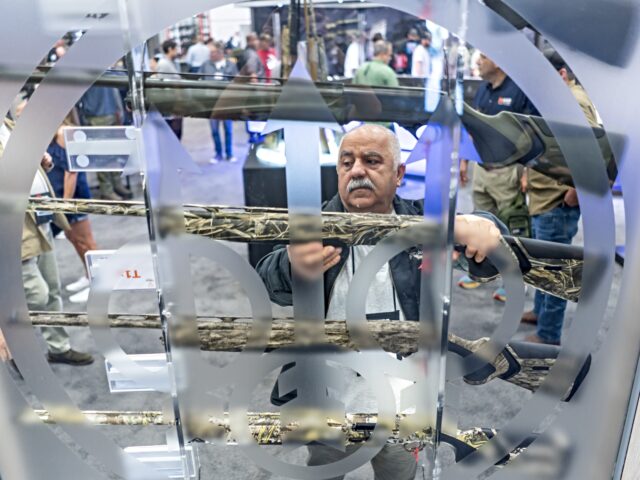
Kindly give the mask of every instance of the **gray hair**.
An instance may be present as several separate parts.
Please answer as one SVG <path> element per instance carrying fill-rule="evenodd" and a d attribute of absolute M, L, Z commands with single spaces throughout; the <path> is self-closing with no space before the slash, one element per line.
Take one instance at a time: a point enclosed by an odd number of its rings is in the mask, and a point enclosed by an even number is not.
<path fill-rule="evenodd" d="M 383 54 L 387 54 L 391 53 L 392 49 L 392 46 L 390 42 L 383 40 L 379 40 L 375 42 L 374 41 L 373 52 L 374 57 Z"/>
<path fill-rule="evenodd" d="M 375 124 L 364 124 L 355 128 L 345 135 L 343 137 L 340 143 L 339 152 L 342 148 L 342 144 L 347 137 L 353 133 L 361 129 L 372 130 L 376 135 L 385 137 L 389 147 L 395 169 L 401 166 L 401 147 L 398 139 L 395 133 L 387 127 Z"/>
<path fill-rule="evenodd" d="M 212 47 L 219 51 L 224 53 L 225 49 L 225 43 L 221 41 L 214 41 L 211 43 L 211 47 Z"/>

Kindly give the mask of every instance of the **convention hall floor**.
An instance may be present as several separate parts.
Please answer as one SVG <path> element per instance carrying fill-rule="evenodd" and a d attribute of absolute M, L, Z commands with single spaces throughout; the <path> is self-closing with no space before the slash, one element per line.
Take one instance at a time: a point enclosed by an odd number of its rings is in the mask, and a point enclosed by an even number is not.
<path fill-rule="evenodd" d="M 244 127 L 238 123 L 235 128 L 235 154 L 239 159 L 238 163 L 209 165 L 208 160 L 212 154 L 212 142 L 206 120 L 188 119 L 185 123 L 184 144 L 202 169 L 202 174 L 182 176 L 185 202 L 239 205 L 243 204 L 242 162 L 246 154 Z M 150 393 L 109 394 L 103 359 L 99 357 L 91 367 L 72 367 L 56 365 L 52 367 L 71 396 L 81 408 L 95 410 L 153 410 L 162 408 L 167 397 Z M 460 385 L 460 403 L 450 414 L 458 416 L 459 427 L 464 429 L 476 426 L 500 428 L 508 423 L 530 396 L 529 392 L 499 380 L 481 386 Z M 196 293 L 198 313 L 202 315 L 248 315 L 251 309 L 241 289 L 226 271 L 211 262 L 199 259 L 193 262 L 193 286 Z M 495 282 L 469 292 L 453 286 L 451 330 L 464 337 L 473 338 L 490 335 L 502 319 L 503 306 L 492 299 L 491 295 L 496 286 Z M 257 468 L 234 446 L 200 446 L 199 451 L 202 467 L 202 478 L 247 479 L 275 478 Z M 100 249 L 115 249 L 132 240 L 146 236 L 146 225 L 144 219 L 128 218 L 92 217 L 93 230 Z M 165 440 L 165 428 L 152 427 L 98 427 L 122 446 L 162 444 Z M 161 352 L 160 332 L 152 330 L 119 330 L 115 336 L 127 353 L 148 353 Z M 119 293 L 113 296 L 111 312 L 158 313 L 152 293 L 127 294 Z M 82 272 L 82 265 L 68 241 L 55 240 L 63 286 L 76 279 Z M 353 385 L 342 394 L 348 410 L 367 407 L 361 403 L 362 385 L 353 377 Z M 71 333 L 74 347 L 97 353 L 87 329 L 72 328 Z M 252 409 L 268 409 L 269 380 L 265 381 L 257 386 L 252 399 Z M 616 266 L 615 279 L 608 315 L 613 315 L 622 269 Z M 459 211 L 468 212 L 471 208 L 470 189 L 466 187 L 460 194 Z M 346 477 L 353 480 L 372 478 L 371 467 L 367 464 Z M 622 208 L 619 197 L 616 202 L 618 243 L 623 243 Z M 421 185 L 410 181 L 403 189 L 403 194 L 418 197 L 421 193 Z M 87 307 L 69 303 L 65 293 L 65 310 L 83 311 Z M 575 305 L 568 305 L 566 326 L 574 321 Z M 231 248 L 246 257 L 246 246 L 231 243 Z M 299 449 L 290 456 L 300 462 L 304 457 L 304 449 Z M 527 310 L 532 305 L 533 293 L 530 288 L 527 293 Z M 276 307 L 274 315 L 290 314 L 290 310 Z M 532 328 L 521 328 L 518 338 L 531 332 Z M 461 272 L 454 272 L 454 282 L 461 276 Z M 219 355 L 211 361 L 220 362 L 223 356 Z M 582 232 L 575 242 L 582 243 Z"/>

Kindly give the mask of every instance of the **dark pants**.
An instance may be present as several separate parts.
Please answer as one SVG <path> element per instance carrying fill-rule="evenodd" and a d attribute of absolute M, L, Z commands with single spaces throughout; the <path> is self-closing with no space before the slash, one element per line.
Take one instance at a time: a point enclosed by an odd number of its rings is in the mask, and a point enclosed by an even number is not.
<path fill-rule="evenodd" d="M 573 207 L 559 206 L 546 213 L 532 216 L 532 222 L 533 234 L 535 239 L 550 241 L 569 245 L 577 232 L 580 215 L 580 207 Z M 536 291 L 535 296 L 534 311 L 537 316 L 537 335 L 544 340 L 554 342 L 560 341 L 566 306 L 566 301 L 552 295 Z"/>
<path fill-rule="evenodd" d="M 210 122 L 211 130 L 214 142 L 215 150 L 215 154 L 218 156 L 222 156 L 222 144 L 219 131 L 221 122 L 223 124 L 225 139 L 225 155 L 227 158 L 232 157 L 233 137 L 233 124 L 231 120 L 223 120 L 211 119 Z"/>
<path fill-rule="evenodd" d="M 374 480 L 414 480 L 417 469 L 417 464 L 413 454 L 405 449 L 403 445 L 399 444 L 387 444 L 383 448 L 371 461 L 374 472 Z M 311 445 L 308 447 L 309 455 L 307 462 L 307 466 L 313 466 L 333 463 L 342 459 L 351 454 L 358 447 L 355 445 L 348 445 L 345 454 L 332 448 L 321 445 Z M 344 476 L 332 478 L 331 480 L 341 480 Z"/>

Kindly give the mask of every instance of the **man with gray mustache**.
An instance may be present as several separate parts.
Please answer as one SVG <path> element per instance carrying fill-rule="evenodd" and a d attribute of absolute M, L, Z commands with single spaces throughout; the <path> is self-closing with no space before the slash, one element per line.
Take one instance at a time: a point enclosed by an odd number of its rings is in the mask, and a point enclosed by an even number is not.
<path fill-rule="evenodd" d="M 378 125 L 366 124 L 345 135 L 340 146 L 337 165 L 338 181 L 338 194 L 323 206 L 323 211 L 409 215 L 424 215 L 423 201 L 403 200 L 395 194 L 405 174 L 405 167 L 401 162 L 401 151 L 397 137 L 391 130 Z M 315 242 L 285 246 L 278 247 L 259 262 L 256 268 L 269 292 L 271 300 L 280 305 L 292 305 L 292 270 L 304 278 L 313 279 L 322 275 L 324 282 L 325 318 L 344 321 L 346 314 L 346 298 L 350 282 L 359 264 L 374 246 L 338 247 Z M 420 257 L 403 251 L 387 263 L 371 281 L 366 307 L 367 319 L 419 320 L 420 276 Z M 454 237 L 456 243 L 466 245 L 466 256 L 480 262 L 499 244 L 502 225 L 489 214 L 478 213 L 473 215 L 456 215 Z M 413 480 L 416 473 L 416 459 L 403 445 L 389 443 L 371 460 L 376 480 Z M 308 465 L 321 465 L 337 461 L 353 452 L 355 445 L 347 446 L 346 453 L 323 445 L 309 445 Z M 276 382 L 272 395 L 272 403 L 280 406 L 296 397 L 295 391 L 281 396 Z M 394 387 L 399 414 L 399 391 L 408 385 L 398 385 Z M 292 368 L 293 363 L 283 369 Z"/>

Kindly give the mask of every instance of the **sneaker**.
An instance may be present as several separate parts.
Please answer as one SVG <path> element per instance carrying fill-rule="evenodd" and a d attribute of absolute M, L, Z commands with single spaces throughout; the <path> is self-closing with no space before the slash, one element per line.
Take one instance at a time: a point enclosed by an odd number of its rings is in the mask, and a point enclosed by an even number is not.
<path fill-rule="evenodd" d="M 58 363 L 67 364 L 75 366 L 79 366 L 90 365 L 95 361 L 91 354 L 76 351 L 71 349 L 63 353 L 56 353 L 48 352 L 47 359 L 49 363 Z"/>
<path fill-rule="evenodd" d="M 220 162 L 223 158 L 221 154 L 216 154 L 216 155 L 212 157 L 209 161 L 210 164 L 216 164 Z"/>
<path fill-rule="evenodd" d="M 69 292 L 70 292 L 74 293 L 87 288 L 90 286 L 90 281 L 86 276 L 82 276 L 82 277 L 66 286 L 65 289 Z"/>
<path fill-rule="evenodd" d="M 458 281 L 457 285 L 462 288 L 465 289 L 474 289 L 479 287 L 481 283 L 473 279 L 467 275 L 465 275 Z"/>
<path fill-rule="evenodd" d="M 224 159 L 228 162 L 232 163 L 237 162 L 237 158 L 234 156 L 228 156 Z"/>
<path fill-rule="evenodd" d="M 86 288 L 69 297 L 69 301 L 72 303 L 86 303 L 88 300 L 90 289 L 91 288 Z"/>
<path fill-rule="evenodd" d="M 503 303 L 505 303 L 507 299 L 506 292 L 504 288 L 500 286 L 493 294 L 493 299 Z"/>

